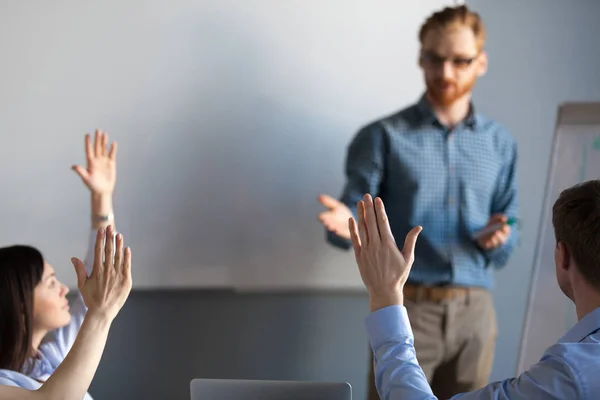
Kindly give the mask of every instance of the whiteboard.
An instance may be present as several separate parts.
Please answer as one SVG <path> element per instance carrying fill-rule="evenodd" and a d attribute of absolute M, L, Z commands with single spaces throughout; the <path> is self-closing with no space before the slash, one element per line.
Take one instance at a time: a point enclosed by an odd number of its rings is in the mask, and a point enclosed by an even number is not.
<path fill-rule="evenodd" d="M 0 17 L 0 47 L 4 50 L 0 69 L 0 130 L 3 142 L 0 152 L 0 178 L 4 187 L 0 202 L 3 217 L 0 244 L 29 243 L 38 246 L 65 283 L 74 288 L 76 279 L 68 258 L 84 254 L 89 220 L 89 195 L 69 168 L 71 164 L 83 162 L 83 134 L 100 127 L 119 143 L 115 212 L 118 226 L 134 253 L 134 288 L 236 287 L 249 289 L 308 288 L 363 288 L 351 254 L 330 247 L 315 216 L 321 210 L 315 199 L 319 193 L 339 194 L 344 183 L 343 168 L 347 144 L 361 125 L 417 101 L 424 87 L 417 64 L 419 26 L 430 13 L 453 2 L 439 0 L 366 2 L 362 0 L 217 0 L 109 0 L 86 2 L 67 0 L 47 2 L 24 0 L 4 3 Z"/>
<path fill-rule="evenodd" d="M 559 107 L 549 174 L 546 189 L 543 214 L 539 231 L 527 311 L 517 370 L 518 375 L 540 360 L 546 349 L 557 342 L 577 321 L 574 304 L 561 292 L 558 286 L 555 273 L 554 252 L 556 244 L 551 218 L 553 205 L 561 191 L 583 181 L 600 178 L 600 103 L 569 103 Z"/>

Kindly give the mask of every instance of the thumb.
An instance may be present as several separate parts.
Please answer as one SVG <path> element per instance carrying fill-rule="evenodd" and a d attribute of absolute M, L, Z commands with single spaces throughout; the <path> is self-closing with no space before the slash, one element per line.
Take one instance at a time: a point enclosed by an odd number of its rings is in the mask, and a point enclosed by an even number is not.
<path fill-rule="evenodd" d="M 85 183 L 89 178 L 89 174 L 87 170 L 83 167 L 79 165 L 74 165 L 73 164 L 72 169 Z"/>
<path fill-rule="evenodd" d="M 76 258 L 72 258 L 71 261 L 75 269 L 75 271 L 77 275 L 78 287 L 81 291 L 87 279 L 87 275 L 84 264 L 82 261 Z"/>
<path fill-rule="evenodd" d="M 402 252 L 403 255 L 406 260 L 410 260 L 414 259 L 414 251 L 417 239 L 419 235 L 422 230 L 422 226 L 417 226 L 412 228 L 406 236 Z"/>
<path fill-rule="evenodd" d="M 338 207 L 339 206 L 341 202 L 334 198 L 330 196 L 325 194 L 321 194 L 318 198 L 318 200 L 322 205 L 331 210 Z"/>

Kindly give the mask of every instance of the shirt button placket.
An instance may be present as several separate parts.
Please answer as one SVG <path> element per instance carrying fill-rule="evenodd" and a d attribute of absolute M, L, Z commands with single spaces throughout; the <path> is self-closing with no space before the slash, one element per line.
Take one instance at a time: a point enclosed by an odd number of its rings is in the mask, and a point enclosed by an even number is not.
<path fill-rule="evenodd" d="M 452 251 L 455 240 L 454 235 L 457 223 L 458 205 L 458 178 L 456 174 L 456 133 L 452 132 L 449 132 L 447 138 L 447 151 L 448 157 L 447 161 L 448 193 L 448 213 L 447 236 L 448 256 L 453 269 L 454 267 L 454 263 Z"/>

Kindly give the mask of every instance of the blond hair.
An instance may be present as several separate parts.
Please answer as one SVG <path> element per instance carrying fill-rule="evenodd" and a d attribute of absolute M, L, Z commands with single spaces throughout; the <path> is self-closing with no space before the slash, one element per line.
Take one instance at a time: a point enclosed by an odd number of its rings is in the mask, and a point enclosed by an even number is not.
<path fill-rule="evenodd" d="M 419 33 L 419 40 L 422 45 L 427 33 L 433 30 L 439 30 L 439 31 L 461 27 L 467 27 L 471 29 L 475 36 L 478 49 L 482 50 L 484 46 L 486 38 L 485 28 L 482 20 L 478 13 L 469 10 L 467 6 L 463 5 L 454 7 L 447 7 L 440 11 L 434 13 L 428 17 L 421 27 Z"/>

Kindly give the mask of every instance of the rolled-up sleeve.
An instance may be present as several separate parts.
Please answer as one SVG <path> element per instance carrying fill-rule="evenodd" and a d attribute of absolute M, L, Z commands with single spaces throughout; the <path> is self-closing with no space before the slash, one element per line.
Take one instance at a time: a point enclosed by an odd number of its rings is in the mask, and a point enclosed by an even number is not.
<path fill-rule="evenodd" d="M 373 197 L 378 196 L 380 186 L 384 171 L 385 153 L 385 132 L 383 126 L 379 123 L 373 123 L 361 129 L 352 140 L 348 148 L 345 168 L 346 182 L 341 196 L 340 201 L 350 208 L 356 219 L 356 205 L 358 201 L 362 199 L 365 194 L 370 193 Z M 333 245 L 342 249 L 349 249 L 351 246 L 351 241 L 340 237 L 334 233 L 327 231 L 327 241 Z"/>

